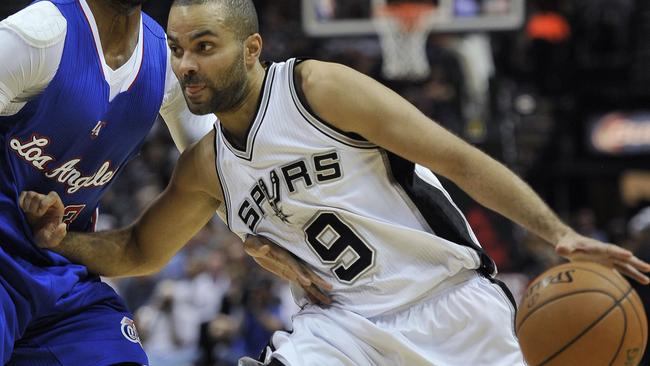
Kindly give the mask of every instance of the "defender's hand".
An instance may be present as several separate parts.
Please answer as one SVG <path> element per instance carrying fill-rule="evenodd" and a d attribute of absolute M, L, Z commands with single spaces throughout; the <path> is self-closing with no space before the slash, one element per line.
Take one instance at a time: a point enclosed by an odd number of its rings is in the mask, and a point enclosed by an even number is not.
<path fill-rule="evenodd" d="M 650 264 L 637 258 L 633 253 L 616 245 L 604 243 L 590 238 L 585 237 L 574 232 L 570 232 L 562 237 L 556 248 L 556 253 L 573 261 L 593 261 L 615 269 L 642 284 L 650 284 L 650 278 L 644 274 L 650 272 Z"/>
<path fill-rule="evenodd" d="M 64 214 L 64 205 L 57 193 L 53 191 L 46 195 L 31 191 L 25 191 L 20 194 L 19 201 L 19 205 L 24 212 L 33 232 L 33 236 L 37 245 L 43 248 L 53 248 L 59 245 L 67 233 L 67 229 L 66 224 L 62 222 Z"/>
<path fill-rule="evenodd" d="M 313 303 L 327 305 L 331 303 L 331 298 L 325 293 L 332 290 L 332 286 L 321 278 L 308 268 L 290 253 L 267 239 L 262 237 L 252 236 L 248 236 L 244 244 L 244 248 L 247 254 L 251 256 L 257 263 L 268 271 L 285 280 L 299 284 L 307 294 L 309 298 Z"/>

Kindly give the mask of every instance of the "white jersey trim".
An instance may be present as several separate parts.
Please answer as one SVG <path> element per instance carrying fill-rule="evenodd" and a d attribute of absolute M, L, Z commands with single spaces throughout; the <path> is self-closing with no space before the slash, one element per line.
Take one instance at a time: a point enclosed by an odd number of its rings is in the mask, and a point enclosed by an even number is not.
<path fill-rule="evenodd" d="M 128 77 L 123 81 L 121 90 L 111 90 L 111 100 L 120 93 L 127 91 L 135 81 L 140 72 L 143 60 L 144 45 L 143 44 L 143 26 L 142 15 L 140 15 L 138 41 L 136 46 L 129 60 L 119 68 L 115 70 L 111 69 L 106 62 L 96 21 L 89 6 L 85 0 L 80 0 L 79 3 L 92 33 L 96 50 L 102 69 L 104 77 L 109 86 L 112 86 L 112 81 L 114 74 L 128 71 Z M 126 70 L 123 68 L 130 68 L 130 70 Z"/>
<path fill-rule="evenodd" d="M 215 136 L 214 140 L 215 158 L 215 166 L 223 196 L 224 198 L 223 202 L 225 206 L 225 224 L 230 228 L 232 228 L 231 218 L 232 214 L 231 209 L 230 194 L 227 187 L 226 180 L 221 171 L 219 155 L 220 151 L 219 146 L 219 141 L 225 141 L 222 135 L 221 130 L 220 122 L 214 125 Z"/>
<path fill-rule="evenodd" d="M 220 134 L 224 143 L 234 155 L 247 161 L 251 161 L 253 153 L 254 142 L 260 127 L 265 117 L 267 112 L 273 86 L 276 71 L 275 64 L 271 64 L 269 67 L 265 76 L 264 87 L 262 93 L 262 97 L 253 123 L 247 133 L 245 150 L 243 151 L 232 145 L 223 133 Z"/>

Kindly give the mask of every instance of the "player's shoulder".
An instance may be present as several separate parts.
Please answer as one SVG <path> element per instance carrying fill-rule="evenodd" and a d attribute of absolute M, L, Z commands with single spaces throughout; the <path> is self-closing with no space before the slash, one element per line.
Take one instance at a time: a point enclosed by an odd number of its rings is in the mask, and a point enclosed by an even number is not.
<path fill-rule="evenodd" d="M 166 40 L 166 35 L 164 30 L 161 25 L 147 14 L 142 11 L 142 21 L 145 30 L 157 38 L 164 40 Z"/>
<path fill-rule="evenodd" d="M 311 59 L 307 59 L 298 62 L 295 67 L 294 74 L 296 82 L 300 83 L 302 88 L 306 91 L 313 88 L 319 88 L 331 83 L 344 76 L 344 74 L 353 70 L 346 66 L 341 64 Z"/>
<path fill-rule="evenodd" d="M 65 18 L 56 6 L 51 1 L 40 1 L 30 5 L 0 22 L 0 28 L 7 28 L 13 31 L 32 47 L 41 48 L 49 47 L 62 41 L 65 39 L 67 28 L 67 22 Z"/>
<path fill-rule="evenodd" d="M 355 71 L 348 67 L 341 64 L 310 59 L 302 61 L 295 66 L 294 75 L 296 86 L 301 94 L 305 96 L 313 108 L 315 103 L 327 102 L 328 95 L 344 92 L 345 80 L 352 77 Z"/>
<path fill-rule="evenodd" d="M 326 72 L 334 65 L 336 64 L 313 59 L 305 59 L 303 60 L 297 59 L 295 65 L 294 71 L 297 77 L 301 80 L 306 80 L 309 78 L 323 77 Z"/>

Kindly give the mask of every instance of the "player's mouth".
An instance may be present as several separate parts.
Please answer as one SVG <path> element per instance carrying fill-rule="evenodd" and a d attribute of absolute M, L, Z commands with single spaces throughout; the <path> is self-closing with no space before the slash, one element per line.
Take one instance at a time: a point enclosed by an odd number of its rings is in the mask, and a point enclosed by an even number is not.
<path fill-rule="evenodd" d="M 190 98 L 196 97 L 204 88 L 205 90 L 205 85 L 201 84 L 186 84 L 185 87 L 185 91 L 186 95 Z"/>

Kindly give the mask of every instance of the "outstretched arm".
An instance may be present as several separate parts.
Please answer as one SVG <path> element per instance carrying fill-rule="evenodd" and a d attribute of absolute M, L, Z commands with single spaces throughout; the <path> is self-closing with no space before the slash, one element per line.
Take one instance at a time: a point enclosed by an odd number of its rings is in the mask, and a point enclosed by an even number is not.
<path fill-rule="evenodd" d="M 358 133 L 370 141 L 411 161 L 422 165 L 451 180 L 478 202 L 519 224 L 554 245 L 560 254 L 569 257 L 597 261 L 613 267 L 643 283 L 649 283 L 648 278 L 640 272 L 650 272 L 650 265 L 637 259 L 630 252 L 616 246 L 598 242 L 579 235 L 561 221 L 534 191 L 522 180 L 500 163 L 460 139 L 429 119 L 416 108 L 394 92 L 368 77 L 342 65 L 312 61 L 306 61 L 298 65 L 297 73 L 301 88 L 311 108 L 322 118 L 341 130 Z"/>
<path fill-rule="evenodd" d="M 212 146 L 213 136 L 208 135 L 197 144 L 182 154 L 169 184 L 161 194 L 132 225 L 121 229 L 95 233 L 68 233 L 60 244 L 56 236 L 36 235 L 36 240 L 40 240 L 39 245 L 49 248 L 65 256 L 74 262 L 86 265 L 91 272 L 110 277 L 143 275 L 156 272 L 209 221 L 218 207 L 222 196 L 213 164 L 214 160 L 214 151 Z M 47 196 L 39 195 L 31 192 L 21 195 L 21 207 L 28 213 L 38 214 Z M 34 232 L 39 233 L 39 228 L 35 227 Z M 40 212 L 48 212 L 44 207 Z"/>

